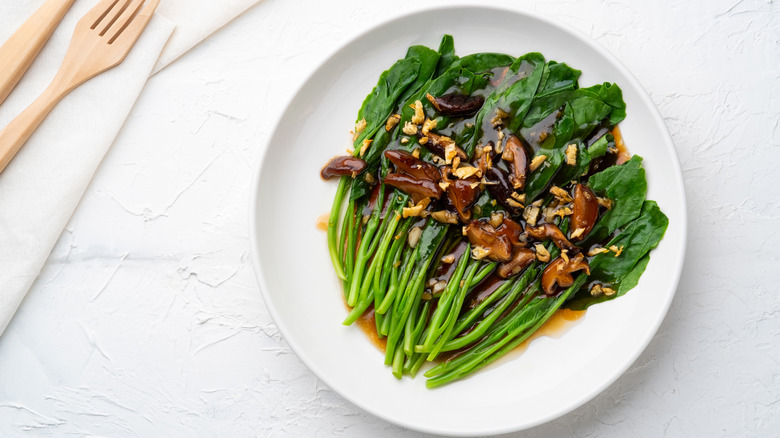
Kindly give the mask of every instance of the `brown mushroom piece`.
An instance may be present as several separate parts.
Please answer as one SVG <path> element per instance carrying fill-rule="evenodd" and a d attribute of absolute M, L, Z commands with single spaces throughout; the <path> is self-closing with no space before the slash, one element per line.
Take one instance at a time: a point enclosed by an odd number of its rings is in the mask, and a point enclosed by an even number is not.
<path fill-rule="evenodd" d="M 512 256 L 511 247 L 511 243 L 505 235 L 497 233 L 495 228 L 483 220 L 475 220 L 470 222 L 466 228 L 466 235 L 472 245 L 481 247 L 488 250 L 488 258 L 494 261 L 503 262 L 509 261 Z"/>
<path fill-rule="evenodd" d="M 436 166 L 432 164 L 417 158 L 409 152 L 401 150 L 388 150 L 383 153 L 396 167 L 399 170 L 416 178 L 423 178 L 438 181 L 440 178 L 440 174 Z"/>
<path fill-rule="evenodd" d="M 434 181 L 423 178 L 416 178 L 409 175 L 394 173 L 390 173 L 385 178 L 384 182 L 412 196 L 412 200 L 416 203 L 427 197 L 437 199 L 441 197 L 442 191 L 438 184 Z"/>
<path fill-rule="evenodd" d="M 547 296 L 554 296 L 558 288 L 565 288 L 570 286 L 574 283 L 574 279 L 572 273 L 583 270 L 590 276 L 589 266 L 587 261 L 581 253 L 567 259 L 559 257 L 554 260 L 547 266 L 543 272 L 541 281 L 543 290 Z"/>
<path fill-rule="evenodd" d="M 514 214 L 518 212 L 518 207 L 512 205 L 506 200 L 510 199 L 514 191 L 509 183 L 508 174 L 499 168 L 495 166 L 485 172 L 485 180 L 491 184 L 487 184 L 487 189 L 491 196 L 500 204 Z"/>
<path fill-rule="evenodd" d="M 510 261 L 500 264 L 497 269 L 497 274 L 502 278 L 508 278 L 521 272 L 535 260 L 536 256 L 533 250 L 526 248 L 518 248 L 515 252 Z"/>
<path fill-rule="evenodd" d="M 445 150 L 448 145 L 454 145 L 454 141 L 448 137 L 429 132 L 427 136 L 428 141 L 424 146 L 433 153 L 443 158 L 445 157 Z M 461 160 L 466 160 L 468 157 L 464 151 L 455 144 L 455 149 Z"/>
<path fill-rule="evenodd" d="M 529 159 L 527 151 L 518 136 L 513 135 L 509 137 L 505 146 L 503 157 L 510 162 L 511 173 L 508 178 L 513 188 L 521 191 L 525 189 L 526 177 L 528 171 Z"/>
<path fill-rule="evenodd" d="M 348 175 L 354 178 L 364 170 L 367 166 L 366 162 L 359 158 L 351 156 L 338 156 L 330 160 L 321 170 L 321 177 L 326 180 L 335 177 L 346 176 Z"/>
<path fill-rule="evenodd" d="M 510 242 L 514 246 L 521 246 L 525 244 L 521 240 L 521 236 L 524 230 L 521 225 L 511 219 L 507 217 L 504 217 L 501 224 L 497 229 L 498 233 L 506 235 Z"/>
<path fill-rule="evenodd" d="M 427 94 L 427 98 L 436 109 L 440 113 L 447 116 L 470 116 L 477 113 L 484 103 L 484 97 L 476 95 L 475 96 L 456 93 L 450 93 L 437 97 Z"/>
<path fill-rule="evenodd" d="M 531 237 L 537 240 L 542 241 L 550 239 L 554 242 L 557 247 L 563 250 L 576 251 L 580 250 L 568 240 L 558 226 L 550 223 L 546 223 L 535 227 L 526 226 L 526 233 Z"/>
<path fill-rule="evenodd" d="M 589 188 L 581 184 L 577 184 L 574 191 L 573 212 L 571 218 L 571 226 L 570 239 L 573 241 L 579 241 L 584 239 L 594 226 L 599 216 L 599 206 L 597 197 Z"/>
<path fill-rule="evenodd" d="M 461 221 L 465 223 L 471 219 L 471 213 L 470 209 L 479 198 L 480 192 L 478 185 L 479 181 L 473 178 L 463 179 L 447 180 L 448 184 L 446 189 L 447 197 L 450 203 L 455 209 Z"/>

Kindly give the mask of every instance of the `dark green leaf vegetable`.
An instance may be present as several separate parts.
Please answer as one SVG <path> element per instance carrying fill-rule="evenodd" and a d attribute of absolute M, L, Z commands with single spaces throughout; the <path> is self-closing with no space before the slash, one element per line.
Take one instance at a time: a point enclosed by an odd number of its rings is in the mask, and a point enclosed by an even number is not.
<path fill-rule="evenodd" d="M 412 45 L 404 57 L 384 72 L 358 112 L 352 155 L 333 159 L 322 171 L 323 178 L 340 178 L 328 225 L 328 244 L 335 271 L 342 280 L 349 312 L 343 324 L 349 325 L 367 315 L 373 316 L 378 337 L 385 341 L 385 361 L 396 377 L 416 374 L 427 361 L 436 364 L 425 372 L 428 387 L 436 387 L 464 378 L 497 360 L 530 337 L 562 307 L 577 310 L 621 296 L 636 286 L 669 222 L 656 203 L 645 199 L 647 184 L 641 156 L 629 157 L 617 139 L 617 124 L 627 116 L 620 88 L 611 82 L 580 89 L 578 82 L 581 71 L 533 52 L 516 58 L 495 52 L 456 56 L 452 36 L 445 35 L 437 50 Z"/>

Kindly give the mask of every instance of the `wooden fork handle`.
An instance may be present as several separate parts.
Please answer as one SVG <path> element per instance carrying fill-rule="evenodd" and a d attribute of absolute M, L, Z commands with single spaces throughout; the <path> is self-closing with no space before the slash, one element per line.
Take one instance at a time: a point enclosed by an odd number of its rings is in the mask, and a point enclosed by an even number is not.
<path fill-rule="evenodd" d="M 0 132 L 0 174 L 4 169 L 54 107 L 67 93 L 54 81 L 39 97 Z"/>
<path fill-rule="evenodd" d="M 2 103 L 24 74 L 47 41 L 65 14 L 74 2 L 74 0 L 48 0 L 33 14 L 24 23 L 0 48 L 0 99 L 0 103 Z"/>

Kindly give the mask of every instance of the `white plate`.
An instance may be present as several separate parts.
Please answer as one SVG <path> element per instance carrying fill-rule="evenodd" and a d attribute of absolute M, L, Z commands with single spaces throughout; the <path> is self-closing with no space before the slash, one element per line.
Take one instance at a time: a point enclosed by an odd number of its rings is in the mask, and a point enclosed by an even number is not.
<path fill-rule="evenodd" d="M 251 238 L 256 274 L 267 306 L 287 342 L 312 371 L 330 387 L 361 408 L 394 423 L 421 431 L 451 435 L 497 434 L 529 428 L 560 416 L 587 402 L 616 380 L 634 361 L 650 341 L 664 317 L 676 289 L 684 255 L 686 222 L 683 180 L 673 144 L 659 113 L 638 82 L 616 59 L 585 36 L 536 14 L 483 7 L 449 7 L 413 13 L 384 23 L 353 39 L 326 59 L 303 84 L 279 120 L 269 140 L 258 172 L 251 204 Z M 579 82 L 583 87 L 607 81 L 619 83 L 628 107 L 628 118 L 620 125 L 630 152 L 644 156 L 649 185 L 648 198 L 656 200 L 671 221 L 664 239 L 655 251 L 637 288 L 622 298 L 592 307 L 576 326 L 557 339 L 543 337 L 534 341 L 524 353 L 502 361 L 465 380 L 433 390 L 425 389 L 424 378 L 396 380 L 383 362 L 383 356 L 357 327 L 340 325 L 346 313 L 342 292 L 329 260 L 325 233 L 314 226 L 316 218 L 330 210 L 336 184 L 319 179 L 321 165 L 350 146 L 349 133 L 362 100 L 375 84 L 381 72 L 404 55 L 409 45 L 424 44 L 435 49 L 444 33 L 453 34 L 457 55 L 490 50 L 518 56 L 533 50 L 584 71 Z"/>

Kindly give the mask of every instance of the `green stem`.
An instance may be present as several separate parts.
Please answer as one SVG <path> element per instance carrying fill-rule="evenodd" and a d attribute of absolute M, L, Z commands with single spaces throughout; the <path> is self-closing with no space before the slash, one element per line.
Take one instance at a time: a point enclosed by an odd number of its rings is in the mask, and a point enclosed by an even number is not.
<path fill-rule="evenodd" d="M 443 346 L 442 351 L 450 351 L 462 348 L 476 341 L 482 337 L 494 323 L 509 307 L 515 303 L 517 297 L 526 287 L 531 275 L 524 275 L 517 281 L 515 281 L 509 293 L 503 301 L 485 318 L 481 321 L 467 334 L 459 338 L 448 340 Z M 532 294 L 526 294 L 520 302 L 515 304 L 522 309 L 529 300 Z M 457 329 L 454 333 L 460 333 Z"/>
<path fill-rule="evenodd" d="M 338 226 L 342 202 L 348 186 L 351 181 L 349 177 L 345 176 L 340 179 L 333 205 L 329 216 L 327 236 L 329 249 L 331 260 L 337 275 L 343 280 L 346 278 L 341 261 L 340 255 L 340 251 L 338 247 Z"/>
<path fill-rule="evenodd" d="M 421 352 L 431 351 L 437 338 L 442 334 L 443 330 L 442 326 L 445 318 L 448 313 L 450 304 L 457 290 L 461 279 L 466 269 L 470 255 L 470 245 L 467 245 L 466 249 L 459 260 L 455 270 L 451 276 L 447 285 L 439 300 L 436 310 L 431 318 L 430 329 L 422 346 L 418 346 L 416 351 Z"/>
<path fill-rule="evenodd" d="M 445 324 L 445 329 L 441 336 L 432 349 L 428 357 L 428 361 L 435 359 L 442 350 L 445 344 L 449 339 L 461 310 L 464 301 L 471 282 L 475 275 L 480 263 L 479 261 L 475 261 L 469 268 L 466 274 L 466 278 L 463 286 L 459 288 L 459 292 L 452 303 Z"/>
<path fill-rule="evenodd" d="M 511 329 L 504 338 L 489 348 L 474 355 L 464 354 L 467 358 L 462 365 L 445 374 L 440 374 L 426 382 L 426 387 L 433 388 L 460 379 L 475 372 L 503 356 L 526 340 L 546 322 L 574 292 L 580 289 L 587 279 L 588 275 L 582 274 L 575 280 L 573 285 L 566 289 L 562 294 L 555 298 L 544 298 L 548 303 L 541 316 L 525 322 Z"/>
<path fill-rule="evenodd" d="M 367 225 L 366 230 L 362 237 L 350 282 L 350 290 L 347 301 L 347 304 L 352 307 L 357 305 L 359 288 L 363 281 L 363 270 L 364 272 L 369 255 L 368 250 L 373 236 L 378 226 L 378 218 L 372 216 Z"/>

